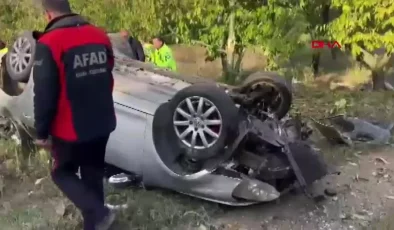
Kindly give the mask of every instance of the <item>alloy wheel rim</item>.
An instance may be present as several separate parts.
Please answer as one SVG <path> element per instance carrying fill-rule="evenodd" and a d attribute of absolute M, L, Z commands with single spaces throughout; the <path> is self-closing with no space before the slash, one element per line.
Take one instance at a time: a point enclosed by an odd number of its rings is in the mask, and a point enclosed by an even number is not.
<path fill-rule="evenodd" d="M 12 69 L 15 73 L 20 73 L 24 71 L 32 60 L 32 45 L 28 39 L 23 37 L 19 37 L 14 43 L 10 53 L 10 65 Z"/>
<path fill-rule="evenodd" d="M 212 147 L 220 137 L 223 123 L 222 116 L 217 107 L 209 100 L 203 97 L 197 96 L 192 96 L 185 99 L 176 107 L 173 118 L 173 123 L 175 131 L 178 137 L 187 147 L 198 150 L 206 149 Z"/>

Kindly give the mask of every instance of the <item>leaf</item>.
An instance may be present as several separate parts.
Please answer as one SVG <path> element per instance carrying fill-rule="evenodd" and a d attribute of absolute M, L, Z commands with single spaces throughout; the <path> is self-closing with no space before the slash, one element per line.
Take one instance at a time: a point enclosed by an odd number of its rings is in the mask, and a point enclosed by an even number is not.
<path fill-rule="evenodd" d="M 341 109 L 346 107 L 347 103 L 346 99 L 343 98 L 335 102 L 335 105 L 337 109 Z"/>

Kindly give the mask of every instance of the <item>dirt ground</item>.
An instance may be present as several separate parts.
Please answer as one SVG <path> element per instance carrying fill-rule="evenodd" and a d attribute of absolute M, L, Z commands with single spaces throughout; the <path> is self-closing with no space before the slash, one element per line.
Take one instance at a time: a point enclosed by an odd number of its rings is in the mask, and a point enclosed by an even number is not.
<path fill-rule="evenodd" d="M 253 206 L 244 208 L 230 208 L 223 214 L 218 217 L 216 223 L 226 230 L 283 230 L 287 229 L 296 230 L 345 230 L 371 228 L 376 220 L 384 218 L 394 208 L 394 183 L 393 178 L 394 174 L 394 152 L 390 150 L 379 152 L 372 152 L 366 155 L 359 155 L 342 166 L 338 168 L 341 173 L 340 175 L 332 175 L 317 184 L 324 186 L 315 186 L 317 194 L 323 187 L 333 188 L 337 191 L 336 195 L 317 202 L 307 198 L 301 194 L 295 195 L 289 195 L 278 202 Z M 385 228 L 378 228 L 382 230 Z"/>

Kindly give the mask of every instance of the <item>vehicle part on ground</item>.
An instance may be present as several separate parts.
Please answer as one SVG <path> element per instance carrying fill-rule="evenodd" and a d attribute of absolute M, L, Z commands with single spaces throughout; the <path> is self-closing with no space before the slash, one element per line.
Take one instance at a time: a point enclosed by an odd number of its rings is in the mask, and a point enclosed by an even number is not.
<path fill-rule="evenodd" d="M 322 135 L 335 144 L 335 143 L 352 145 L 352 141 L 357 141 L 366 142 L 370 144 L 388 144 L 392 136 L 391 132 L 394 126 L 393 123 L 384 125 L 384 124 L 377 122 L 371 122 L 357 118 L 347 117 L 343 115 L 339 115 L 324 119 L 332 125 L 327 125 L 317 122 L 317 126 Z M 331 141 L 333 140 L 338 140 L 335 142 Z"/>
<path fill-rule="evenodd" d="M 141 176 L 137 175 L 128 174 L 124 173 L 118 173 L 120 174 L 113 175 L 108 178 L 108 183 L 116 188 L 122 189 L 125 188 L 132 187 L 130 186 L 137 187 L 141 187 L 142 185 L 142 180 Z"/>
<path fill-rule="evenodd" d="M 14 42 L 12 47 L 7 54 L 6 61 L 6 68 L 9 75 L 13 80 L 23 82 L 27 82 L 29 79 L 31 70 L 34 63 L 34 57 L 36 49 L 36 42 L 33 37 L 32 32 L 26 31 L 22 35 L 18 37 L 16 41 Z"/>
<path fill-rule="evenodd" d="M 232 94 L 237 102 L 241 104 L 249 113 L 261 118 L 266 118 L 262 112 L 267 112 L 275 115 L 279 119 L 283 118 L 287 114 L 291 107 L 292 101 L 292 94 L 291 85 L 282 77 L 276 73 L 270 72 L 255 72 L 246 78 L 242 84 L 232 90 Z"/>
<path fill-rule="evenodd" d="M 320 133 L 321 134 L 326 138 L 329 143 L 334 144 L 332 145 L 339 144 L 352 145 L 352 141 L 341 133 L 331 125 L 323 123 L 320 121 L 313 119 L 311 119 L 313 123 L 313 124 Z"/>

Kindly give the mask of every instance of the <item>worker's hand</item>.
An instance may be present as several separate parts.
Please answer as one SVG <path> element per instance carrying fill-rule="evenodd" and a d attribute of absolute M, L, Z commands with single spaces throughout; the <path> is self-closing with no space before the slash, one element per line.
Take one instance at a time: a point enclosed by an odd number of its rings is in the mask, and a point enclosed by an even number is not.
<path fill-rule="evenodd" d="M 43 148 L 47 150 L 50 150 L 52 146 L 52 144 L 50 140 L 46 139 L 37 139 L 35 142 L 35 143 L 38 147 Z"/>

